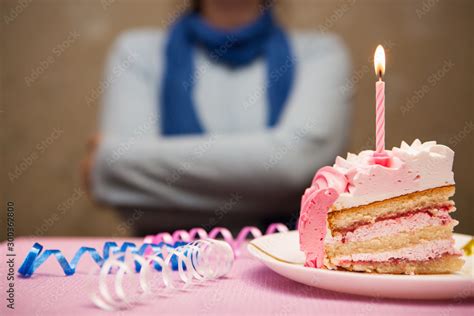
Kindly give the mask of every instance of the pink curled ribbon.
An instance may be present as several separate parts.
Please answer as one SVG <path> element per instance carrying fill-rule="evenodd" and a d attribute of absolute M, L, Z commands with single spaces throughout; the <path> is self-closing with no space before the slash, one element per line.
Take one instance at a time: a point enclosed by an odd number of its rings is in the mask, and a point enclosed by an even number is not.
<path fill-rule="evenodd" d="M 158 243 L 162 242 L 172 244 L 179 241 L 190 242 L 199 239 L 207 239 L 205 238 L 216 239 L 221 238 L 229 244 L 233 250 L 236 257 L 238 257 L 241 253 L 241 248 L 247 239 L 249 235 L 254 238 L 260 237 L 264 234 L 256 227 L 252 226 L 243 227 L 235 239 L 231 233 L 226 227 L 214 227 L 208 234 L 203 228 L 197 227 L 188 231 L 184 230 L 176 230 L 171 234 L 167 232 L 163 232 L 156 235 L 149 235 L 144 238 L 144 243 Z M 278 232 L 288 232 L 288 227 L 281 223 L 274 223 L 269 225 L 265 233 L 265 235 L 272 234 Z"/>

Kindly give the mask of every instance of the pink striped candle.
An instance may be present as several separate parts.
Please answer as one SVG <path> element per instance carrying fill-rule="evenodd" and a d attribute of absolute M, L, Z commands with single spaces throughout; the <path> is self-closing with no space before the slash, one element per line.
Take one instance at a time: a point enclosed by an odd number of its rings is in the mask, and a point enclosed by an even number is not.
<path fill-rule="evenodd" d="M 376 83 L 376 153 L 380 154 L 385 151 L 385 84 L 383 80 L 382 82 L 382 77 L 385 71 L 385 55 L 383 47 L 379 44 L 375 52 L 374 61 L 375 72 L 379 79 Z"/>
<path fill-rule="evenodd" d="M 387 167 L 391 164 L 389 156 L 385 150 L 385 82 L 381 80 L 385 70 L 385 55 L 383 47 L 379 45 L 376 50 L 374 58 L 374 65 L 376 74 L 379 79 L 376 83 L 376 149 L 374 153 L 374 163 Z"/>
<path fill-rule="evenodd" d="M 376 153 L 380 153 L 384 152 L 385 148 L 385 82 L 380 79 L 376 82 Z"/>

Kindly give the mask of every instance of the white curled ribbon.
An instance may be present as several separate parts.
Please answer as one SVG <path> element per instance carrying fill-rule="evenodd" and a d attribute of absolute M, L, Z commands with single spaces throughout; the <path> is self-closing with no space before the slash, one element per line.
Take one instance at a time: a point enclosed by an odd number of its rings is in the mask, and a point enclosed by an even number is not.
<path fill-rule="evenodd" d="M 190 289 L 193 285 L 220 278 L 228 274 L 232 267 L 234 260 L 234 254 L 232 248 L 227 242 L 211 239 L 201 239 L 168 251 L 166 247 L 162 247 L 162 256 L 159 252 L 144 256 L 134 255 L 132 260 L 123 253 L 116 253 L 103 263 L 99 273 L 98 291 L 91 294 L 92 302 L 98 307 L 104 310 L 111 311 L 128 309 L 141 302 L 145 302 L 155 296 L 167 295 L 175 291 Z M 178 271 L 172 271 L 172 258 L 177 258 Z M 123 283 L 126 277 L 137 283 L 135 287 Z M 137 276 L 134 269 L 135 261 L 142 266 Z M 162 267 L 162 271 L 158 272 L 154 268 L 155 263 Z M 155 281 L 159 281 L 159 287 L 153 287 Z"/>

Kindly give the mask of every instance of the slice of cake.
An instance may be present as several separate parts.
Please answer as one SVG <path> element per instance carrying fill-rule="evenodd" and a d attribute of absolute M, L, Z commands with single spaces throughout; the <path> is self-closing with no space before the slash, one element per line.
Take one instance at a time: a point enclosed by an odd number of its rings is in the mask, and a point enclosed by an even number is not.
<path fill-rule="evenodd" d="M 338 157 L 333 167 L 323 167 L 317 173 L 310 188 L 306 189 L 302 199 L 299 223 L 300 249 L 306 253 L 306 266 L 365 272 L 404 274 L 422 274 L 451 273 L 460 270 L 463 265 L 460 252 L 455 249 L 452 233 L 454 227 L 458 222 L 450 217 L 450 213 L 455 211 L 454 201 L 450 200 L 455 191 L 454 179 L 452 168 L 454 153 L 449 147 L 431 142 L 422 143 L 416 139 L 411 146 L 403 142 L 400 147 L 384 152 L 384 159 L 379 159 L 373 151 L 363 151 L 357 155 L 349 154 L 346 159 Z"/>

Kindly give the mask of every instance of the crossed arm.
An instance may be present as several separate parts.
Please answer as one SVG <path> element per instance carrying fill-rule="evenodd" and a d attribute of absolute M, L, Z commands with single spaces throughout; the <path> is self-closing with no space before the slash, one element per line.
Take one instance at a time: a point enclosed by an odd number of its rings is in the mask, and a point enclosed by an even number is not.
<path fill-rule="evenodd" d="M 348 106 L 350 95 L 343 88 L 349 69 L 347 56 L 338 44 L 316 58 L 298 64 L 296 80 L 292 94 L 278 125 L 274 128 L 250 133 L 243 131 L 230 134 L 210 134 L 174 137 L 159 137 L 159 116 L 156 112 L 156 88 L 139 59 L 114 78 L 112 70 L 114 66 L 123 62 L 128 55 L 119 44 L 109 63 L 107 78 L 111 83 L 105 94 L 102 127 L 102 139 L 95 157 L 92 176 L 93 194 L 97 200 L 115 206 L 124 206 L 202 210 L 214 209 L 236 194 L 243 196 L 234 211 L 259 210 L 284 208 L 289 196 L 300 195 L 318 167 L 331 162 L 344 145 L 349 114 Z"/>

